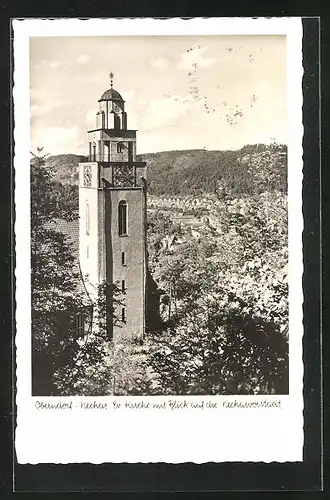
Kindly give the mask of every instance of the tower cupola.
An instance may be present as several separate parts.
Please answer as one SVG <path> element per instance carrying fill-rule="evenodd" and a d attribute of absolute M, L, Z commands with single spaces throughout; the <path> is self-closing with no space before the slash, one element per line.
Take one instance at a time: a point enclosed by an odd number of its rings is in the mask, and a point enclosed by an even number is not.
<path fill-rule="evenodd" d="M 97 129 L 126 130 L 127 130 L 127 115 L 125 111 L 125 102 L 119 92 L 113 88 L 113 82 L 114 74 L 110 72 L 110 88 L 104 92 L 99 100 L 99 110 L 96 115 L 96 125 Z"/>

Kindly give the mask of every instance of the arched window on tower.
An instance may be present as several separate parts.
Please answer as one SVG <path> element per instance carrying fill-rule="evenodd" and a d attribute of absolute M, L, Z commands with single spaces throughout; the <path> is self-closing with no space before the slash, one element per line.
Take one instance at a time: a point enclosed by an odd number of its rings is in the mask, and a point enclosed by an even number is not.
<path fill-rule="evenodd" d="M 119 202 L 118 209 L 118 226 L 119 236 L 126 235 L 127 235 L 127 202 L 123 200 Z"/>
<path fill-rule="evenodd" d="M 105 128 L 105 116 L 103 111 L 101 110 L 100 112 L 99 110 L 96 116 L 96 125 L 98 129 L 101 128 Z"/>
<path fill-rule="evenodd" d="M 96 161 L 96 142 L 93 142 L 92 145 L 92 161 Z"/>
<path fill-rule="evenodd" d="M 111 109 L 108 114 L 108 128 L 110 129 L 114 129 L 115 127 L 115 118 L 114 118 L 115 116 L 113 111 Z"/>
<path fill-rule="evenodd" d="M 119 117 L 116 113 L 114 116 L 114 129 L 118 130 L 121 129 L 121 122 L 120 115 Z"/>
<path fill-rule="evenodd" d="M 90 209 L 88 201 L 86 201 L 86 235 L 89 235 L 90 233 Z"/>

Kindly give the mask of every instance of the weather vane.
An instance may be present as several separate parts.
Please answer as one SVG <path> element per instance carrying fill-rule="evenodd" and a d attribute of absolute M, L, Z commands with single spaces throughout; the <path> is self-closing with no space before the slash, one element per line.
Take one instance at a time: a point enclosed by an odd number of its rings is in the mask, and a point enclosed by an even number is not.
<path fill-rule="evenodd" d="M 112 71 L 109 76 L 110 78 L 110 83 L 112 89 L 113 87 L 113 82 L 114 74 Z"/>

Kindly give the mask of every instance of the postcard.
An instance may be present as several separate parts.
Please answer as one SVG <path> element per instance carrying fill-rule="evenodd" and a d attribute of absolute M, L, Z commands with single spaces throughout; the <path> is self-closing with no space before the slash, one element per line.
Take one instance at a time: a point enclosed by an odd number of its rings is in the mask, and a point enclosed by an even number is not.
<path fill-rule="evenodd" d="M 232 18 L 160 19 L 139 18 L 133 19 L 14 19 L 14 127 L 16 290 L 17 425 L 15 431 L 15 448 L 19 464 L 57 463 L 244 462 L 302 462 L 304 437 L 303 427 L 302 154 L 302 26 L 300 18 Z"/>

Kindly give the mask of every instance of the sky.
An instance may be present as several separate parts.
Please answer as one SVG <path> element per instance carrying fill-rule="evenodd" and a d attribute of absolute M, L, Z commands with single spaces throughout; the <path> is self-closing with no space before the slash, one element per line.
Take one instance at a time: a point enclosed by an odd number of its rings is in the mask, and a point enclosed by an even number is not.
<path fill-rule="evenodd" d="M 261 35 L 247 36 L 198 36 L 52 37 L 36 37 L 30 39 L 30 98 L 31 152 L 42 146 L 49 155 L 74 153 L 84 155 L 88 152 L 87 130 L 95 128 L 95 116 L 101 94 L 110 87 L 109 73 L 114 72 L 114 87 L 123 97 L 128 118 L 128 129 L 137 129 L 137 152 L 141 154 L 169 150 L 200 149 L 214 150 L 237 149 L 246 144 L 277 142 L 287 144 L 286 61 L 286 36 Z"/>

